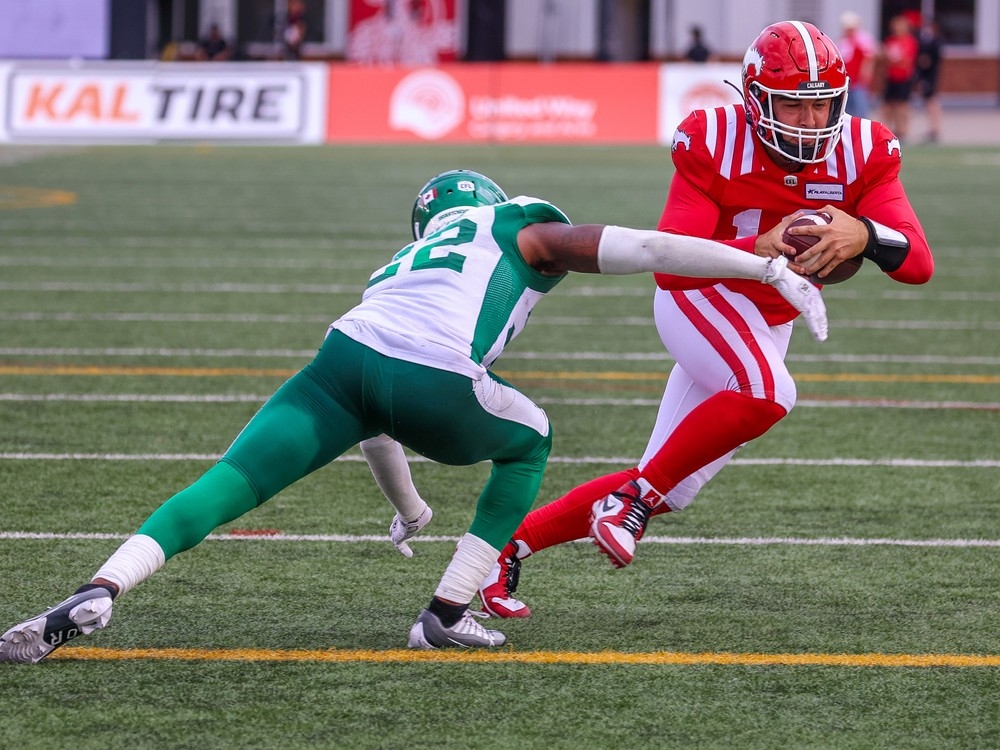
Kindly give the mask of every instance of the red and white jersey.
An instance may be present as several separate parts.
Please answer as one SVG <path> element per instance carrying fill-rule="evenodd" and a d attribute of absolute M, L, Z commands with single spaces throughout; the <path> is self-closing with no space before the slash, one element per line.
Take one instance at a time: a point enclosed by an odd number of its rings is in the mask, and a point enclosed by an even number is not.
<path fill-rule="evenodd" d="M 925 283 L 933 272 L 933 260 L 927 240 L 899 179 L 901 156 L 899 139 L 885 126 L 867 119 L 846 117 L 841 138 L 833 154 L 823 163 L 806 165 L 798 172 L 785 171 L 768 156 L 766 148 L 750 130 L 743 105 L 730 105 L 713 109 L 693 111 L 677 128 L 671 149 L 676 171 L 658 227 L 662 231 L 717 240 L 752 253 L 756 238 L 799 209 L 818 209 L 829 203 L 855 217 L 862 216 L 903 233 L 910 242 L 910 252 L 900 268 L 888 275 L 896 281 L 913 284 Z M 798 314 L 772 287 L 746 280 L 726 280 L 721 284 L 750 298 L 772 326 L 788 321 Z M 657 285 L 666 290 L 705 288 L 705 280 L 657 273 Z"/>

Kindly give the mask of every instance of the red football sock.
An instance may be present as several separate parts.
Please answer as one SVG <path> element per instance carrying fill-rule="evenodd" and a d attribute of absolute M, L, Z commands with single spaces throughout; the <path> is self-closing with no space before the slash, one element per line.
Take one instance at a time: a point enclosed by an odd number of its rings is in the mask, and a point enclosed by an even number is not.
<path fill-rule="evenodd" d="M 524 542 L 533 553 L 545 548 L 587 537 L 590 530 L 591 509 L 594 503 L 638 476 L 638 468 L 626 470 L 599 477 L 575 488 L 560 498 L 530 512 L 512 537 Z"/>
<path fill-rule="evenodd" d="M 710 397 L 696 407 L 680 422 L 660 449 L 642 470 L 641 476 L 664 495 L 685 478 L 700 468 L 764 433 L 786 415 L 786 410 L 775 402 L 751 397 L 732 391 L 723 391 Z"/>

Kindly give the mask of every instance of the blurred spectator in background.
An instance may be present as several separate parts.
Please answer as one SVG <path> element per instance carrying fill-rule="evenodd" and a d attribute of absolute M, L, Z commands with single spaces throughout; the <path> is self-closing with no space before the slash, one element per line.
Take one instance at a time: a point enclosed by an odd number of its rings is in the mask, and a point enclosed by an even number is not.
<path fill-rule="evenodd" d="M 922 98 L 927 113 L 929 129 L 927 136 L 927 143 L 935 143 L 940 139 L 941 123 L 941 108 L 938 93 L 938 82 L 940 70 L 942 40 L 938 23 L 932 18 L 925 18 L 922 23 L 918 39 L 918 54 L 916 64 L 915 86 L 917 94 Z"/>
<path fill-rule="evenodd" d="M 703 40 L 703 33 L 700 26 L 695 25 L 690 28 L 691 43 L 685 55 L 686 60 L 692 62 L 703 63 L 709 61 L 712 57 L 712 52 L 705 44 Z"/>
<path fill-rule="evenodd" d="M 213 23 L 210 27 L 207 36 L 200 40 L 197 51 L 194 58 L 199 61 L 226 61 L 232 59 L 232 49 L 229 43 L 222 35 L 219 26 Z"/>
<path fill-rule="evenodd" d="M 848 98 L 846 108 L 847 113 L 857 117 L 868 118 L 870 114 L 872 87 L 877 50 L 875 39 L 862 27 L 860 16 L 855 11 L 845 11 L 840 18 L 842 36 L 837 45 L 843 57 L 850 81 Z"/>
<path fill-rule="evenodd" d="M 885 62 L 885 83 L 883 93 L 883 114 L 881 119 L 901 141 L 905 141 L 908 135 L 910 112 L 910 103 L 918 53 L 918 42 L 912 32 L 909 20 L 902 15 L 891 18 L 889 35 L 883 43 L 883 55 Z"/>
<path fill-rule="evenodd" d="M 432 65 L 455 58 L 459 34 L 457 20 L 444 4 L 422 0 L 383 0 L 368 10 L 366 15 L 359 19 L 348 35 L 346 57 L 348 61 L 372 65 Z M 554 7 L 547 3 L 543 7 L 543 22 L 550 25 L 547 14 Z M 549 52 L 542 50 L 542 60 L 546 59 Z"/>
<path fill-rule="evenodd" d="M 288 60 L 301 60 L 301 50 L 306 34 L 307 27 L 306 20 L 306 8 L 303 0 L 289 0 L 288 5 L 285 26 L 283 32 L 284 58 Z"/>

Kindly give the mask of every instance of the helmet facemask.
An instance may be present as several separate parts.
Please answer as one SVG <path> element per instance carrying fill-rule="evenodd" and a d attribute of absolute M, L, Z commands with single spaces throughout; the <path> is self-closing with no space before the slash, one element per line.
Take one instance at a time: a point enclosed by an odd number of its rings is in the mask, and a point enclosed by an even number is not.
<path fill-rule="evenodd" d="M 784 157 L 798 163 L 809 164 L 823 162 L 832 154 L 841 137 L 848 93 L 846 87 L 838 90 L 832 95 L 827 91 L 805 93 L 770 89 L 755 81 L 749 88 L 751 95 L 750 107 L 756 107 L 759 112 L 756 122 L 756 133 L 764 144 Z M 830 110 L 826 125 L 820 128 L 805 128 L 782 123 L 773 115 L 775 98 L 791 98 L 810 101 L 830 99 Z"/>

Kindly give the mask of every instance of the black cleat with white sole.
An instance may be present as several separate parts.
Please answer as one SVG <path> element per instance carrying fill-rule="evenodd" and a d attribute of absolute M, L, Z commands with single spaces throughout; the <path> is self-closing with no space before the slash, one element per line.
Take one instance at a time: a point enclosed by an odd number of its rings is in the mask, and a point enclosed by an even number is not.
<path fill-rule="evenodd" d="M 102 587 L 88 587 L 85 591 L 77 592 L 59 604 L 37 616 L 10 628 L 0 638 L 0 662 L 37 663 L 55 650 L 78 636 L 89 634 L 106 626 L 110 619 L 112 611 L 113 595 L 109 589 Z"/>

